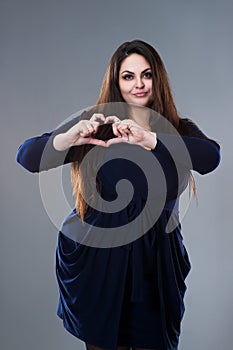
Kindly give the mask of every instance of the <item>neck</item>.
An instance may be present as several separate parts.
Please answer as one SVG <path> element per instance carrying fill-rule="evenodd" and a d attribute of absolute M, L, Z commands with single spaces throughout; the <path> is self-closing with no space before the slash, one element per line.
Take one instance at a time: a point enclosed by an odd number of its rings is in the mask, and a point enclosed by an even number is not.
<path fill-rule="evenodd" d="M 132 107 L 131 105 L 130 111 L 129 118 L 133 120 L 138 124 L 144 128 L 146 129 L 150 129 L 149 123 L 150 117 L 150 112 L 149 108 L 133 105 Z"/>

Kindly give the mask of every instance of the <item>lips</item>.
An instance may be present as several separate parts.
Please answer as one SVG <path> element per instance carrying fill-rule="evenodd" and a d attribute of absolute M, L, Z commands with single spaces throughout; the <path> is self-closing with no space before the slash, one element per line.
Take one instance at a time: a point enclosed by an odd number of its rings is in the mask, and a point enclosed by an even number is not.
<path fill-rule="evenodd" d="M 141 92 L 139 93 L 140 92 L 133 94 L 135 97 L 145 97 L 147 94 L 147 92 Z"/>

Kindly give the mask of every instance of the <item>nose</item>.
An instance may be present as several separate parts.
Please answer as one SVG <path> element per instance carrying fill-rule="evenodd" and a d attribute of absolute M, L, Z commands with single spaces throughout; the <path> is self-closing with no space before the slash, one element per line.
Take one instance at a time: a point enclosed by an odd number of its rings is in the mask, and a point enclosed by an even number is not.
<path fill-rule="evenodd" d="M 136 87 L 139 88 L 143 88 L 144 87 L 144 83 L 142 78 L 141 77 L 137 77 L 136 80 Z"/>

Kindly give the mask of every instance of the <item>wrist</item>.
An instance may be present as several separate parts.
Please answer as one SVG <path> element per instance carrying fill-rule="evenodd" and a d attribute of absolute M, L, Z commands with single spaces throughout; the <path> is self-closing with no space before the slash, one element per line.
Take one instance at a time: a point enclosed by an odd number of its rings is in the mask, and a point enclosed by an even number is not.
<path fill-rule="evenodd" d="M 61 133 L 61 134 L 56 135 L 53 140 L 53 146 L 55 149 L 55 150 L 59 151 L 63 151 L 71 147 L 68 142 L 66 137 L 65 133 Z"/>
<path fill-rule="evenodd" d="M 157 137 L 155 132 L 148 132 L 148 134 L 143 146 L 145 149 L 150 150 L 154 149 L 156 147 L 157 141 Z"/>

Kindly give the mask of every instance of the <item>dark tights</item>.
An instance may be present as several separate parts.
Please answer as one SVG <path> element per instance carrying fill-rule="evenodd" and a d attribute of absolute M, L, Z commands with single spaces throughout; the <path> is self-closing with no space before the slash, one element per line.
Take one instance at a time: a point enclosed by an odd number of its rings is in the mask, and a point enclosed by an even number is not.
<path fill-rule="evenodd" d="M 119 346 L 118 345 L 117 350 L 132 350 L 130 349 L 135 350 L 149 350 L 145 348 L 135 347 L 123 346 Z M 106 348 L 102 348 L 88 343 L 85 343 L 86 346 L 86 350 L 107 350 Z M 152 350 L 154 349 L 149 349 Z M 156 350 L 155 348 L 154 350 Z"/>

